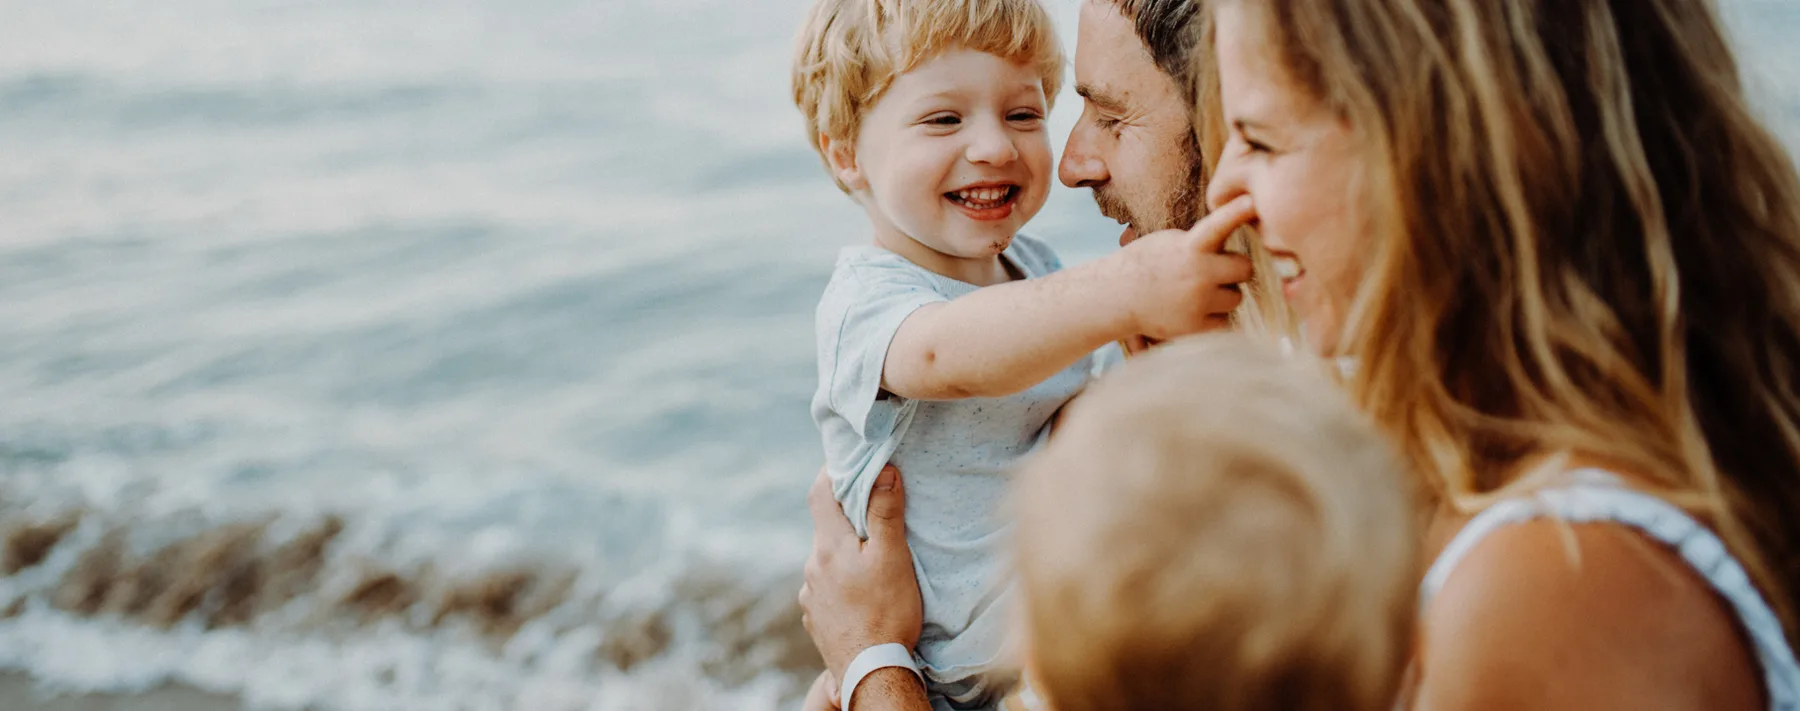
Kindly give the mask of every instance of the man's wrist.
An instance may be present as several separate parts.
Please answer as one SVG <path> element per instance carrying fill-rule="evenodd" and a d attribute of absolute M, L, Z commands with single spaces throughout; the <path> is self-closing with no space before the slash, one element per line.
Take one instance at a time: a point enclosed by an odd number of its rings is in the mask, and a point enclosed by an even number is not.
<path fill-rule="evenodd" d="M 931 709 L 922 681 L 910 670 L 898 667 L 884 667 L 871 672 L 863 681 L 854 699 L 846 701 L 842 711 L 925 711 Z"/>
<path fill-rule="evenodd" d="M 897 643 L 884 643 L 871 646 L 861 651 L 846 667 L 840 680 L 841 686 L 839 696 L 840 700 L 846 703 L 854 700 L 856 691 L 861 683 L 872 673 L 881 669 L 894 668 L 903 669 L 922 679 L 922 675 L 915 662 L 910 647 Z"/>

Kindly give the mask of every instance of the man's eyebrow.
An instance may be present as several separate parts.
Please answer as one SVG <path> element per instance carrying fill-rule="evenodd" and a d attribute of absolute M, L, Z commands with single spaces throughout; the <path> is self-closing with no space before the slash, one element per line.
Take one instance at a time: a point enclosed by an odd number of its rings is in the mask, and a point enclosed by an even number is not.
<path fill-rule="evenodd" d="M 1076 84 L 1076 94 L 1102 110 L 1117 113 L 1127 113 L 1127 107 L 1124 102 L 1101 89 L 1087 84 Z"/>

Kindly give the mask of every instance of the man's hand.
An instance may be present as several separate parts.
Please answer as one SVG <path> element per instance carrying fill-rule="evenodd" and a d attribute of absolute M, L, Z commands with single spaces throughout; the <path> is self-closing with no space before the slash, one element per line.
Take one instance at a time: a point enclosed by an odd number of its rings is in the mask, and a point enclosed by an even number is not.
<path fill-rule="evenodd" d="M 802 711 L 840 711 L 841 703 L 837 697 L 839 681 L 828 671 L 822 673 L 816 678 L 803 702 Z"/>
<path fill-rule="evenodd" d="M 841 679 L 846 666 L 863 650 L 878 644 L 899 643 L 911 648 L 916 646 L 922 625 L 922 601 L 905 537 L 904 518 L 904 492 L 899 471 L 889 465 L 879 476 L 868 504 L 868 541 L 860 540 L 832 494 L 830 480 L 822 470 L 807 497 L 815 528 L 813 549 L 804 568 L 804 581 L 799 597 L 805 625 L 834 679 Z"/>
<path fill-rule="evenodd" d="M 1133 239 L 1112 256 L 1120 269 L 1120 283 L 1129 289 L 1128 306 L 1136 332 L 1156 341 L 1229 326 L 1230 312 L 1242 302 L 1243 296 L 1237 285 L 1252 278 L 1253 270 L 1249 257 L 1224 252 L 1225 241 L 1238 228 L 1251 222 L 1256 214 L 1249 197 L 1240 197 L 1212 212 L 1190 230 L 1165 230 Z"/>

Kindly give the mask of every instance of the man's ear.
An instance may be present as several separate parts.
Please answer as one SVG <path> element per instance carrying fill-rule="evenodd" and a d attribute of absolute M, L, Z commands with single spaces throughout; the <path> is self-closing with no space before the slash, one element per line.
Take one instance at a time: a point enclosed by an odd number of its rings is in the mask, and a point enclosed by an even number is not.
<path fill-rule="evenodd" d="M 825 156 L 834 177 L 852 192 L 861 191 L 868 187 L 856 159 L 853 141 L 837 141 L 828 136 L 821 134 L 819 138 L 819 151 Z"/>

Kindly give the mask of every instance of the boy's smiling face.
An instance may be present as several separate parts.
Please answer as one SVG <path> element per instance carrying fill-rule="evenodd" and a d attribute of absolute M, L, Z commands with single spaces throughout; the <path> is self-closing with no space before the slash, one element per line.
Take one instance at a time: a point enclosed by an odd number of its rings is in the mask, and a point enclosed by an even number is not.
<path fill-rule="evenodd" d="M 1045 128 L 1046 102 L 1040 77 L 1033 69 L 984 52 L 955 48 L 896 78 L 885 94 L 864 117 L 852 154 L 827 152 L 839 178 L 854 191 L 872 218 L 877 243 L 925 267 L 956 278 L 957 263 L 975 259 L 985 263 L 1004 250 L 1018 230 L 1041 209 L 1047 199 L 1052 156 Z"/>

